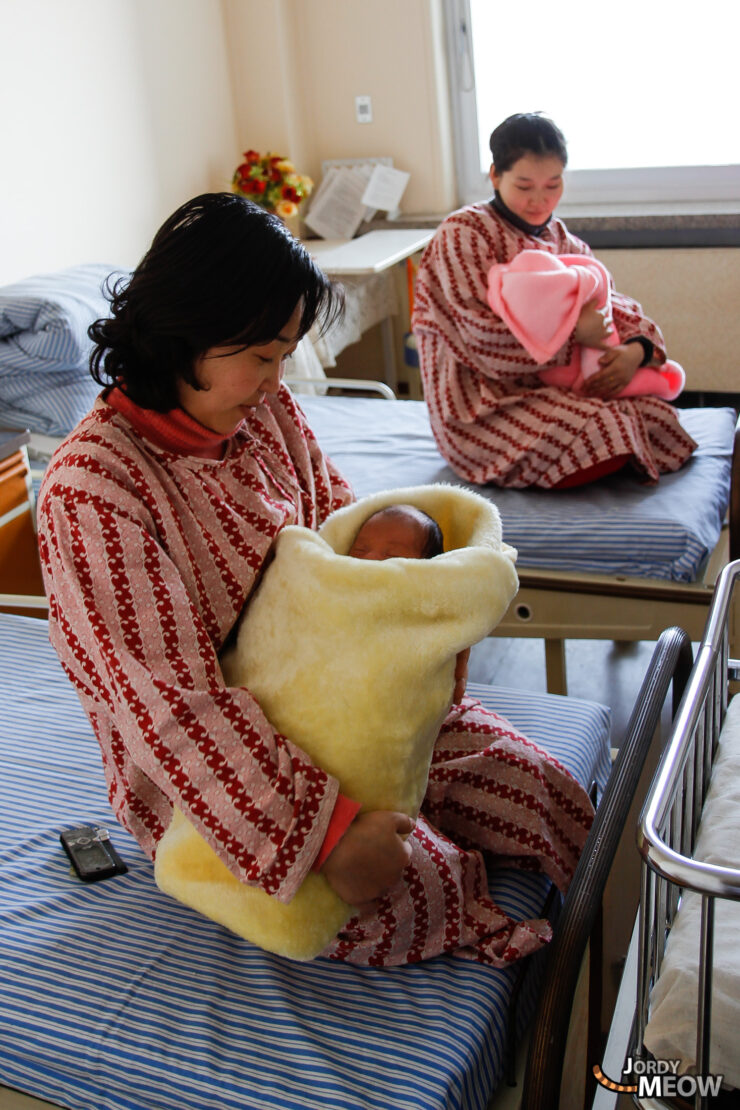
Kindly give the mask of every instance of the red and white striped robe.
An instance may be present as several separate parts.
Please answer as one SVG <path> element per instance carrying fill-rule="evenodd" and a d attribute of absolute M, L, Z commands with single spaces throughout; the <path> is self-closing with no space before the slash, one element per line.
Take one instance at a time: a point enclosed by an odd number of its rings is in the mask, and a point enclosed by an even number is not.
<path fill-rule="evenodd" d="M 541 250 L 556 254 L 591 254 L 589 246 L 570 234 L 560 219 L 553 218 L 539 238 L 517 229 L 485 202 L 458 210 L 443 222 L 422 257 L 417 278 L 413 328 L 417 340 L 425 398 L 438 448 L 456 474 L 473 483 L 491 482 L 504 487 L 552 487 L 568 476 L 626 454 L 644 478 L 656 482 L 661 472 L 676 471 L 697 446 L 680 425 L 674 409 L 666 402 L 650 396 L 610 400 L 584 397 L 542 384 L 537 375 L 541 369 L 488 305 L 486 291 L 488 271 L 495 263 L 508 263 L 523 250 Z M 613 320 L 622 341 L 640 334 L 653 342 L 657 359 L 666 360 L 662 335 L 637 302 L 612 290 Z M 545 366 L 568 366 L 573 354 L 573 338 Z"/>
<path fill-rule="evenodd" d="M 285 902 L 295 893 L 319 852 L 335 803 L 339 785 L 272 727 L 246 688 L 226 688 L 216 656 L 254 587 L 276 534 L 288 522 L 316 528 L 329 512 L 351 499 L 350 489 L 324 457 L 287 389 L 256 409 L 232 439 L 221 461 L 171 453 L 138 436 L 124 416 L 101 399 L 56 453 L 44 479 L 39 501 L 40 550 L 50 605 L 50 637 L 99 739 L 113 810 L 152 858 L 176 804 L 240 880 L 258 885 Z M 435 753 L 427 802 L 430 819 L 459 840 L 460 847 L 421 817 L 411 838 L 413 856 L 401 880 L 375 911 L 353 919 L 325 955 L 363 964 L 404 963 L 451 951 L 488 962 L 505 963 L 542 945 L 548 932 L 541 922 L 515 924 L 489 900 L 481 847 L 544 869 L 562 888 L 568 884 L 591 821 L 590 801 L 571 775 L 504 721 L 472 703 L 452 709 Z"/>

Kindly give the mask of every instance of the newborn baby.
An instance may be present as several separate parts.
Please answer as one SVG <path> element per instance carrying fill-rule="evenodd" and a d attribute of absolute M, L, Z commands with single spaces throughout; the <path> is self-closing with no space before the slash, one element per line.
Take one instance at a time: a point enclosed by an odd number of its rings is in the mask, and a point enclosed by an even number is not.
<path fill-rule="evenodd" d="M 515 551 L 502 541 L 500 518 L 493 504 L 471 491 L 442 485 L 383 492 L 335 511 L 317 533 L 302 526 L 285 526 L 276 540 L 274 558 L 246 608 L 233 647 L 220 657 L 226 684 L 248 688 L 275 729 L 337 781 L 339 791 L 367 811 L 384 810 L 406 814 L 416 820 L 426 792 L 434 745 L 454 699 L 457 656 L 492 631 L 516 594 Z M 328 947 L 355 911 L 335 893 L 321 872 L 310 871 L 290 903 L 282 903 L 261 888 L 239 883 L 179 811 L 158 846 L 155 874 L 161 889 L 264 948 L 295 959 L 312 959 Z M 504 919 L 494 904 L 479 905 L 479 891 L 465 886 L 459 876 L 444 888 L 458 891 L 473 922 L 485 919 L 504 964 L 510 931 L 497 936 Z M 401 883 L 397 913 L 405 924 L 392 932 L 401 955 L 412 942 L 414 916 L 408 913 L 407 894 Z M 517 854 L 540 851 L 522 842 L 517 841 Z M 386 962 L 401 962 L 403 957 L 387 955 Z M 430 945 L 425 954 L 438 954 L 440 948 Z M 423 855 L 422 839 L 413 850 Z"/>
<path fill-rule="evenodd" d="M 398 504 L 386 507 L 372 514 L 361 526 L 348 552 L 348 556 L 369 560 L 383 560 L 395 557 L 419 559 L 429 559 L 443 553 L 444 547 L 442 532 L 437 522 L 423 511 L 411 505 Z"/>

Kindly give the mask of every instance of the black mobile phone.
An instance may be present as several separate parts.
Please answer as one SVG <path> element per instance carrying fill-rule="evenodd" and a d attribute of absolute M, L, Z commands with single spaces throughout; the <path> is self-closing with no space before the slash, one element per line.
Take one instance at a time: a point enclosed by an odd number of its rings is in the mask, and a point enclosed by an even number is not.
<path fill-rule="evenodd" d="M 100 881 L 118 874 L 125 873 L 128 869 L 111 842 L 107 828 L 100 826 L 92 825 L 72 828 L 61 833 L 60 841 L 76 872 L 80 879 L 86 882 Z"/>

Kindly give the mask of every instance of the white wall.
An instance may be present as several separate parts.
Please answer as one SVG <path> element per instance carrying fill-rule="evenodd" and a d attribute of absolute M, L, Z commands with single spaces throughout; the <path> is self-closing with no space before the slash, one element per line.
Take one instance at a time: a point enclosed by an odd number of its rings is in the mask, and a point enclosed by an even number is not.
<path fill-rule="evenodd" d="M 201 191 L 228 188 L 238 148 L 220 0 L 0 0 L 0 102 L 3 106 L 2 169 L 0 173 L 0 282 L 80 262 L 100 261 L 124 266 L 136 264 L 162 220 L 180 203 Z"/>

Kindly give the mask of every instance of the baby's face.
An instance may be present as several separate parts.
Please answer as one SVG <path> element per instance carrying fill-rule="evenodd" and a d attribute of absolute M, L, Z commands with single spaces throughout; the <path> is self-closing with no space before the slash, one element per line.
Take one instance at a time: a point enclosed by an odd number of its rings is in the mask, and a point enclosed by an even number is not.
<path fill-rule="evenodd" d="M 378 516 L 372 517 L 361 527 L 348 554 L 355 558 L 378 561 L 396 557 L 421 559 L 426 544 L 426 528 L 421 521 L 409 514 L 405 516 L 398 515 Z"/>

